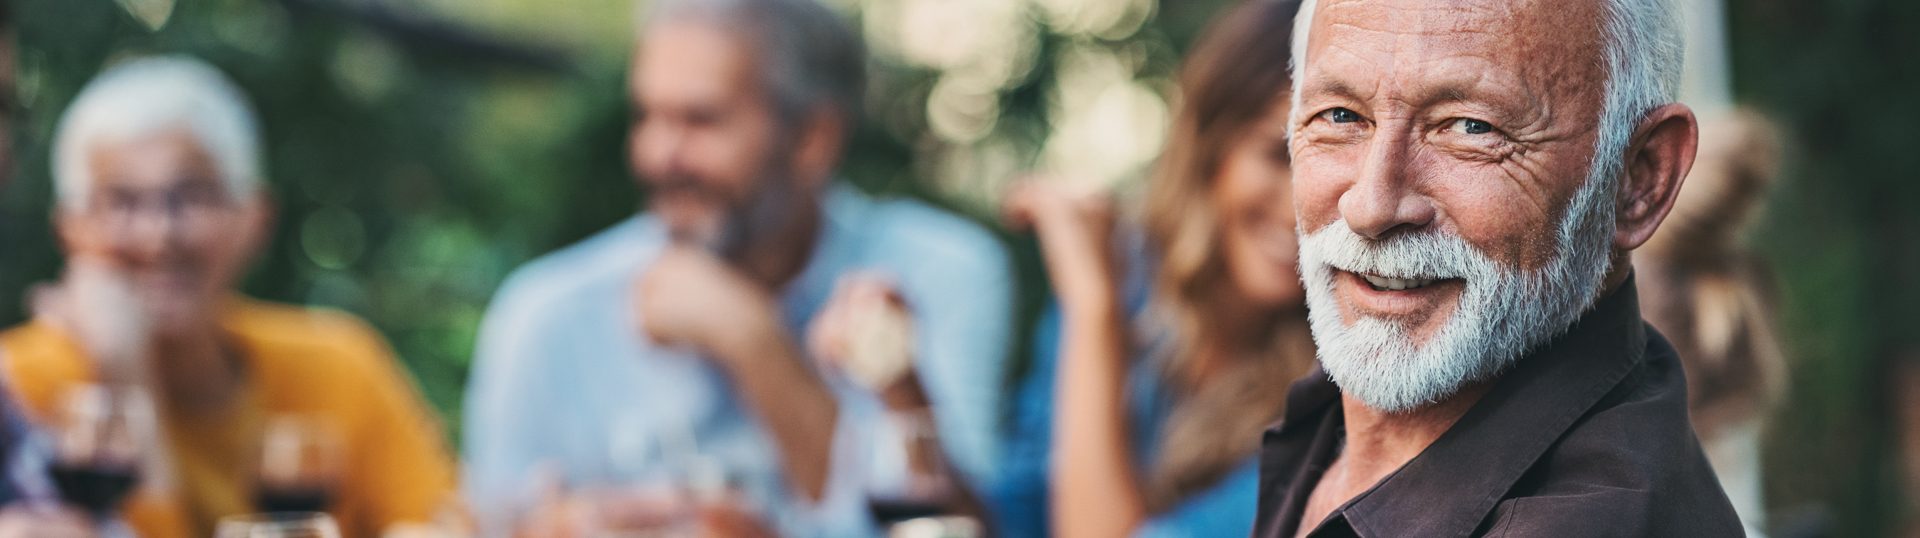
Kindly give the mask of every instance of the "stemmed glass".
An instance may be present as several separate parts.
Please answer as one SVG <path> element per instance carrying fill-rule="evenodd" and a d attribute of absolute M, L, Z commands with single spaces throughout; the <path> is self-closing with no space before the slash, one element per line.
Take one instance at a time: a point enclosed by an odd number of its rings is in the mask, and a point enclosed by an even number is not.
<path fill-rule="evenodd" d="M 289 513 L 322 512 L 329 508 L 340 482 L 344 466 L 343 452 L 339 433 L 328 422 L 312 417 L 287 414 L 270 417 L 264 431 L 255 501 L 258 509 L 268 513 Z"/>
<path fill-rule="evenodd" d="M 695 535 L 695 504 L 701 488 L 700 479 L 711 466 L 711 462 L 700 455 L 693 429 L 685 424 L 652 424 L 640 413 L 631 413 L 609 423 L 609 475 L 606 482 L 589 485 L 576 491 L 572 501 L 578 518 L 579 535 L 589 537 L 648 537 L 669 538 Z"/>
<path fill-rule="evenodd" d="M 929 410 L 912 411 L 892 411 L 887 418 L 900 430 L 900 438 L 884 442 L 903 442 L 905 472 L 904 490 L 870 493 L 869 507 L 876 520 L 883 524 L 888 524 L 912 519 L 942 515 L 949 511 L 955 494 L 954 483 L 941 448 Z"/>
<path fill-rule="evenodd" d="M 154 417 L 149 403 L 130 387 L 111 388 L 89 384 L 76 387 L 67 394 L 56 428 L 55 453 L 49 472 L 64 501 L 85 510 L 97 520 L 107 520 L 133 490 L 141 478 L 143 434 L 152 430 Z"/>
<path fill-rule="evenodd" d="M 223 518 L 216 527 L 215 538 L 340 538 L 341 534 L 335 521 L 328 514 L 317 512 L 256 514 Z"/>

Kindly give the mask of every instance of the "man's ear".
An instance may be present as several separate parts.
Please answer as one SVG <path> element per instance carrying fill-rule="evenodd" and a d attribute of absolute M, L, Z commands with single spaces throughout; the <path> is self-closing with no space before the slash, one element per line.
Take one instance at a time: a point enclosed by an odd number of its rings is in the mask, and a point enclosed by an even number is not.
<path fill-rule="evenodd" d="M 844 114 L 834 107 L 824 106 L 816 108 L 807 115 L 800 131 L 793 159 L 795 178 L 803 188 L 811 190 L 823 187 L 833 176 L 840 163 L 847 139 L 850 135 L 852 127 Z"/>
<path fill-rule="evenodd" d="M 1654 233 L 1673 207 L 1684 180 L 1695 159 L 1698 142 L 1698 120 L 1687 106 L 1675 103 L 1659 107 L 1650 112 L 1634 134 L 1625 154 L 1625 172 L 1616 197 L 1616 227 L 1613 246 L 1621 250 L 1632 250 L 1644 244 Z"/>

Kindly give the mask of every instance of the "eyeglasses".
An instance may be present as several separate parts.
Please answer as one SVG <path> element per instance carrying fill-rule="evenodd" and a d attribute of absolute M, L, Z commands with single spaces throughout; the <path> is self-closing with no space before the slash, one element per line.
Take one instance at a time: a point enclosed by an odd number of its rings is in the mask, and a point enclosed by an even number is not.
<path fill-rule="evenodd" d="M 214 179 L 185 182 L 169 188 L 144 190 L 128 188 L 114 188 L 102 189 L 91 196 L 89 213 L 101 217 L 113 230 L 129 230 L 140 224 L 163 222 L 192 229 L 201 229 L 212 217 L 234 209 L 235 203 Z"/>

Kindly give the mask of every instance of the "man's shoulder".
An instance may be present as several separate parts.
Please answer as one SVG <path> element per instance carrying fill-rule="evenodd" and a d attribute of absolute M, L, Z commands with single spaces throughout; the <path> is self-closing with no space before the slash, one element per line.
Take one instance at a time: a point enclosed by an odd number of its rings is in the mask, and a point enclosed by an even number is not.
<path fill-rule="evenodd" d="M 1695 436 L 1688 419 L 1684 378 L 1677 355 L 1665 340 L 1649 328 L 1646 355 L 1635 369 L 1576 422 L 1515 486 L 1511 498 L 1504 500 L 1487 522 L 1494 527 L 1487 536 L 1586 536 L 1590 532 L 1575 532 L 1583 524 L 1591 524 L 1610 536 L 1638 528 L 1644 536 L 1740 536 L 1743 530 Z"/>
<path fill-rule="evenodd" d="M 1675 349 L 1656 331 L 1648 325 L 1644 355 L 1622 380 L 1589 408 L 1584 416 L 1571 427 L 1558 444 L 1557 450 L 1600 450 L 1621 452 L 1648 459 L 1650 464 L 1679 465 L 1706 462 L 1689 420 L 1684 372 Z"/>
<path fill-rule="evenodd" d="M 0 371 L 4 371 L 4 380 L 15 397 L 37 415 L 51 410 L 57 398 L 68 384 L 83 381 L 92 377 L 93 371 L 78 343 L 63 330 L 43 320 L 35 319 L 0 332 Z"/>
<path fill-rule="evenodd" d="M 877 246 L 887 250 L 889 256 L 915 261 L 926 266 L 941 267 L 974 268 L 986 263 L 1004 265 L 1006 256 L 1004 244 L 984 226 L 970 219 L 919 200 L 903 198 L 875 199 L 870 211 L 867 225 Z"/>
<path fill-rule="evenodd" d="M 0 355 L 0 358 L 13 358 L 18 357 L 30 360 L 43 355 L 50 355 L 46 351 L 54 349 L 78 351 L 76 345 L 66 333 L 45 320 L 35 318 L 11 327 L 0 329 L 0 352 L 12 350 L 12 356 Z"/>
<path fill-rule="evenodd" d="M 382 333 L 362 319 L 348 312 L 327 308 L 293 305 L 243 298 L 230 303 L 223 325 L 229 334 L 239 339 L 254 364 L 264 376 L 278 378 L 281 374 L 318 381 L 316 375 L 343 381 L 385 375 L 398 365 Z"/>
<path fill-rule="evenodd" d="M 362 319 L 350 313 L 332 308 L 303 306 L 246 298 L 242 298 L 230 303 L 227 325 L 229 330 L 254 338 L 298 344 L 314 344 L 377 338 L 377 332 Z"/>
<path fill-rule="evenodd" d="M 645 215 L 636 215 L 594 235 L 523 264 L 508 275 L 497 291 L 490 313 L 506 308 L 515 310 L 536 309 L 555 300 L 577 295 L 581 290 L 600 285 L 629 274 L 657 250 L 664 240 L 656 221 Z"/>

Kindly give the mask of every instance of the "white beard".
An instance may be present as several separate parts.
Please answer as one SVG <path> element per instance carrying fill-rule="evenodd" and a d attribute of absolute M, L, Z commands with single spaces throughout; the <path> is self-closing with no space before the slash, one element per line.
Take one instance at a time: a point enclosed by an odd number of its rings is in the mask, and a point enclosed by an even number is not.
<path fill-rule="evenodd" d="M 1342 392 L 1379 411 L 1402 414 L 1453 395 L 1465 384 L 1494 377 L 1536 347 L 1564 333 L 1597 299 L 1610 265 L 1611 239 L 1614 226 L 1612 166 L 1597 166 L 1560 221 L 1555 259 L 1545 267 L 1529 271 L 1512 271 L 1478 251 L 1460 237 L 1431 227 L 1374 241 L 1359 237 L 1341 219 L 1315 232 L 1301 231 L 1300 259 L 1312 330 L 1320 363 Z M 1412 326 L 1405 320 L 1362 316 L 1349 322 L 1343 318 L 1334 290 L 1336 269 L 1395 278 L 1464 279 L 1465 285 L 1453 313 L 1427 342 L 1416 346 Z"/>

